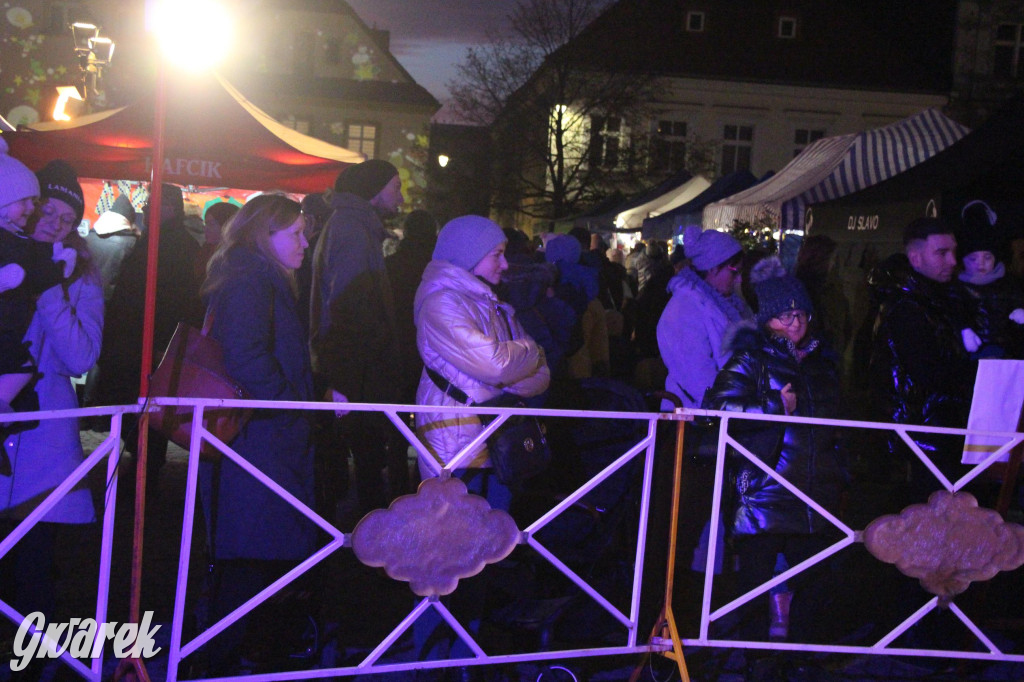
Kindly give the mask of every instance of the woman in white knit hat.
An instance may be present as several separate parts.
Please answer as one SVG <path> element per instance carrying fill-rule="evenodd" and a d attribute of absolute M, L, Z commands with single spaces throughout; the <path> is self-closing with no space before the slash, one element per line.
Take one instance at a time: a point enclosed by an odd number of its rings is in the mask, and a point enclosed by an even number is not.
<path fill-rule="evenodd" d="M 9 413 L 15 409 L 10 405 L 35 374 L 33 361 L 23 340 L 35 309 L 35 297 L 69 277 L 75 265 L 76 253 L 60 244 L 49 244 L 33 241 L 24 230 L 40 195 L 40 186 L 36 175 L 23 164 L 9 155 L 6 142 L 0 137 L 0 413 Z M 0 474 L 9 475 L 10 464 L 5 451 L 0 453 Z M 0 436 L 24 426 L 12 424 L 0 426 Z M 38 404 L 29 402 L 18 407 L 25 412 L 37 409 Z"/>

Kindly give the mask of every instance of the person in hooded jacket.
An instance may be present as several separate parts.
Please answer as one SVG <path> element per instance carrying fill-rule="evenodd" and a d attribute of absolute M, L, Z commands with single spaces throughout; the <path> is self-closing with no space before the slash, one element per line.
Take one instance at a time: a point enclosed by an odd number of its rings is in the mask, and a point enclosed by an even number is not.
<path fill-rule="evenodd" d="M 678 396 L 686 407 L 700 407 L 705 393 L 730 355 L 722 342 L 729 328 L 754 317 L 737 289 L 742 249 L 739 242 L 725 233 L 713 230 L 703 231 L 697 226 L 690 226 L 684 233 L 684 249 L 691 263 L 691 268 L 684 268 L 669 281 L 668 288 L 672 295 L 657 324 L 657 338 L 661 356 L 668 370 L 665 390 Z M 666 402 L 662 409 L 672 409 Z"/>
<path fill-rule="evenodd" d="M 807 331 L 814 307 L 806 290 L 797 278 L 785 274 L 777 259 L 769 259 L 764 268 L 776 267 L 778 275 L 754 284 L 758 308 L 756 329 L 739 328 L 729 344 L 730 359 L 718 374 L 708 396 L 707 405 L 712 409 L 750 413 L 838 419 L 840 415 L 840 391 L 836 354 Z M 740 568 L 737 580 L 740 591 L 744 593 L 771 579 L 780 553 L 788 566 L 794 566 L 835 541 L 827 520 L 744 457 L 736 456 L 730 464 L 735 482 L 735 513 L 731 527 Z M 838 504 L 848 479 L 837 428 L 789 423 L 740 421 L 730 431 L 745 448 L 830 513 L 839 516 Z M 813 636 L 831 584 L 825 568 L 802 572 L 789 582 L 793 593 L 789 624 L 794 638 L 801 641 Z M 747 624 L 749 636 L 766 638 L 768 609 L 760 609 Z"/>

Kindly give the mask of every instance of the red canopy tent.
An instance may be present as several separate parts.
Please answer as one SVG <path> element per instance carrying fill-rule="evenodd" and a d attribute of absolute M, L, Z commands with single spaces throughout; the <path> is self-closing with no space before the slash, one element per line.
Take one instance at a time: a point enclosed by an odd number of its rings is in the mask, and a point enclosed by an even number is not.
<path fill-rule="evenodd" d="M 250 102 L 223 78 L 210 74 L 167 82 L 164 144 L 163 181 L 177 184 L 259 190 L 275 189 L 300 193 L 320 192 L 332 186 L 339 172 L 349 165 L 363 161 L 363 155 L 297 132 L 279 123 Z M 32 168 L 39 168 L 58 156 L 73 165 L 81 177 L 150 181 L 152 170 L 155 98 L 149 94 L 131 105 L 62 122 L 54 121 L 34 124 L 17 132 L 3 133 L 13 156 Z"/>
<path fill-rule="evenodd" d="M 72 164 L 82 178 L 152 181 L 150 201 L 153 208 L 151 216 L 141 366 L 140 396 L 148 396 L 151 366 L 161 191 L 161 183 L 312 193 L 332 187 L 340 170 L 365 159 L 361 154 L 315 139 L 283 126 L 253 104 L 219 76 L 195 74 L 187 79 L 169 79 L 161 72 L 156 92 L 129 106 L 68 121 L 39 123 L 20 131 L 3 133 L 13 156 L 35 169 L 58 157 Z M 130 618 L 137 623 L 139 618 L 146 471 L 148 415 L 144 412 L 139 424 Z M 163 164 L 153 168 L 153 156 L 163 157 Z M 125 659 L 141 670 L 141 660 Z"/>

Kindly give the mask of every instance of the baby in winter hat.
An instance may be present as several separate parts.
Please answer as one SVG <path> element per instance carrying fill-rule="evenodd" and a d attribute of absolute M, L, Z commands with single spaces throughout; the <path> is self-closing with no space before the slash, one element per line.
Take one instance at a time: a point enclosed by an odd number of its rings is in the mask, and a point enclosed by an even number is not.
<path fill-rule="evenodd" d="M 1004 263 L 1000 259 L 1005 241 L 999 231 L 996 213 L 984 201 L 976 200 L 967 203 L 961 211 L 961 228 L 957 234 L 957 244 L 963 270 L 958 277 L 969 295 L 970 327 L 962 332 L 965 347 L 974 359 L 987 358 L 1023 358 L 1024 353 L 1024 296 L 1007 279 Z"/>

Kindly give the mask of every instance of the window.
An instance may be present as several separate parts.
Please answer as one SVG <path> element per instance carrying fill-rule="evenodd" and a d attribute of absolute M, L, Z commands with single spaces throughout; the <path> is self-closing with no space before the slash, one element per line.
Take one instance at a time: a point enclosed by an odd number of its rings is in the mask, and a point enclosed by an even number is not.
<path fill-rule="evenodd" d="M 1022 44 L 1024 40 L 1024 24 L 1000 24 L 996 31 L 993 54 L 994 59 L 993 68 L 993 75 L 998 78 L 1012 80 L 1024 79 L 1024 66 L 1021 62 Z"/>
<path fill-rule="evenodd" d="M 797 29 L 797 19 L 793 17 L 780 17 L 778 21 L 778 37 L 785 39 L 793 39 L 796 37 Z"/>
<path fill-rule="evenodd" d="M 623 154 L 626 150 L 626 128 L 621 118 L 610 116 L 591 116 L 590 121 L 590 167 L 595 168 L 617 168 L 623 165 L 626 160 Z"/>
<path fill-rule="evenodd" d="M 797 156 L 803 149 L 812 143 L 825 137 L 825 129 L 801 129 L 797 128 L 794 134 L 794 150 L 793 157 Z"/>
<path fill-rule="evenodd" d="M 69 32 L 69 28 L 71 24 L 78 20 L 87 21 L 87 13 L 81 11 L 77 2 L 53 2 L 50 6 L 50 10 L 48 23 L 43 32 L 52 35 L 64 35 Z"/>
<path fill-rule="evenodd" d="M 345 145 L 347 149 L 363 153 L 369 159 L 375 158 L 376 142 L 378 129 L 378 125 L 374 123 L 356 122 L 350 122 L 347 127 L 347 133 Z"/>
<path fill-rule="evenodd" d="M 656 132 L 652 139 L 651 160 L 651 171 L 665 171 L 672 172 L 683 169 L 686 165 L 687 145 L 687 123 L 683 121 L 666 119 L 656 121 Z"/>
<path fill-rule="evenodd" d="M 751 166 L 753 131 L 753 126 L 731 125 L 724 125 L 723 136 L 721 174 L 726 174 L 742 170 L 749 170 Z"/>
<path fill-rule="evenodd" d="M 301 32 L 296 35 L 295 41 L 293 47 L 293 73 L 305 73 L 312 76 L 315 40 L 314 35 L 308 32 Z"/>
<path fill-rule="evenodd" d="M 620 117 L 591 116 L 591 136 L 589 154 L 589 160 L 591 167 L 615 168 L 620 165 L 621 161 L 620 153 L 622 145 L 623 126 Z"/>
<path fill-rule="evenodd" d="M 341 63 L 341 41 L 335 38 L 327 38 L 324 43 L 324 59 L 327 64 L 336 65 Z"/>
<path fill-rule="evenodd" d="M 309 134 L 310 130 L 310 121 L 303 119 L 297 119 L 293 114 L 289 114 L 281 118 L 280 122 L 287 127 L 304 134 Z"/>
<path fill-rule="evenodd" d="M 703 32 L 705 29 L 705 13 L 698 11 L 689 11 L 686 16 L 686 30 L 689 32 Z"/>

